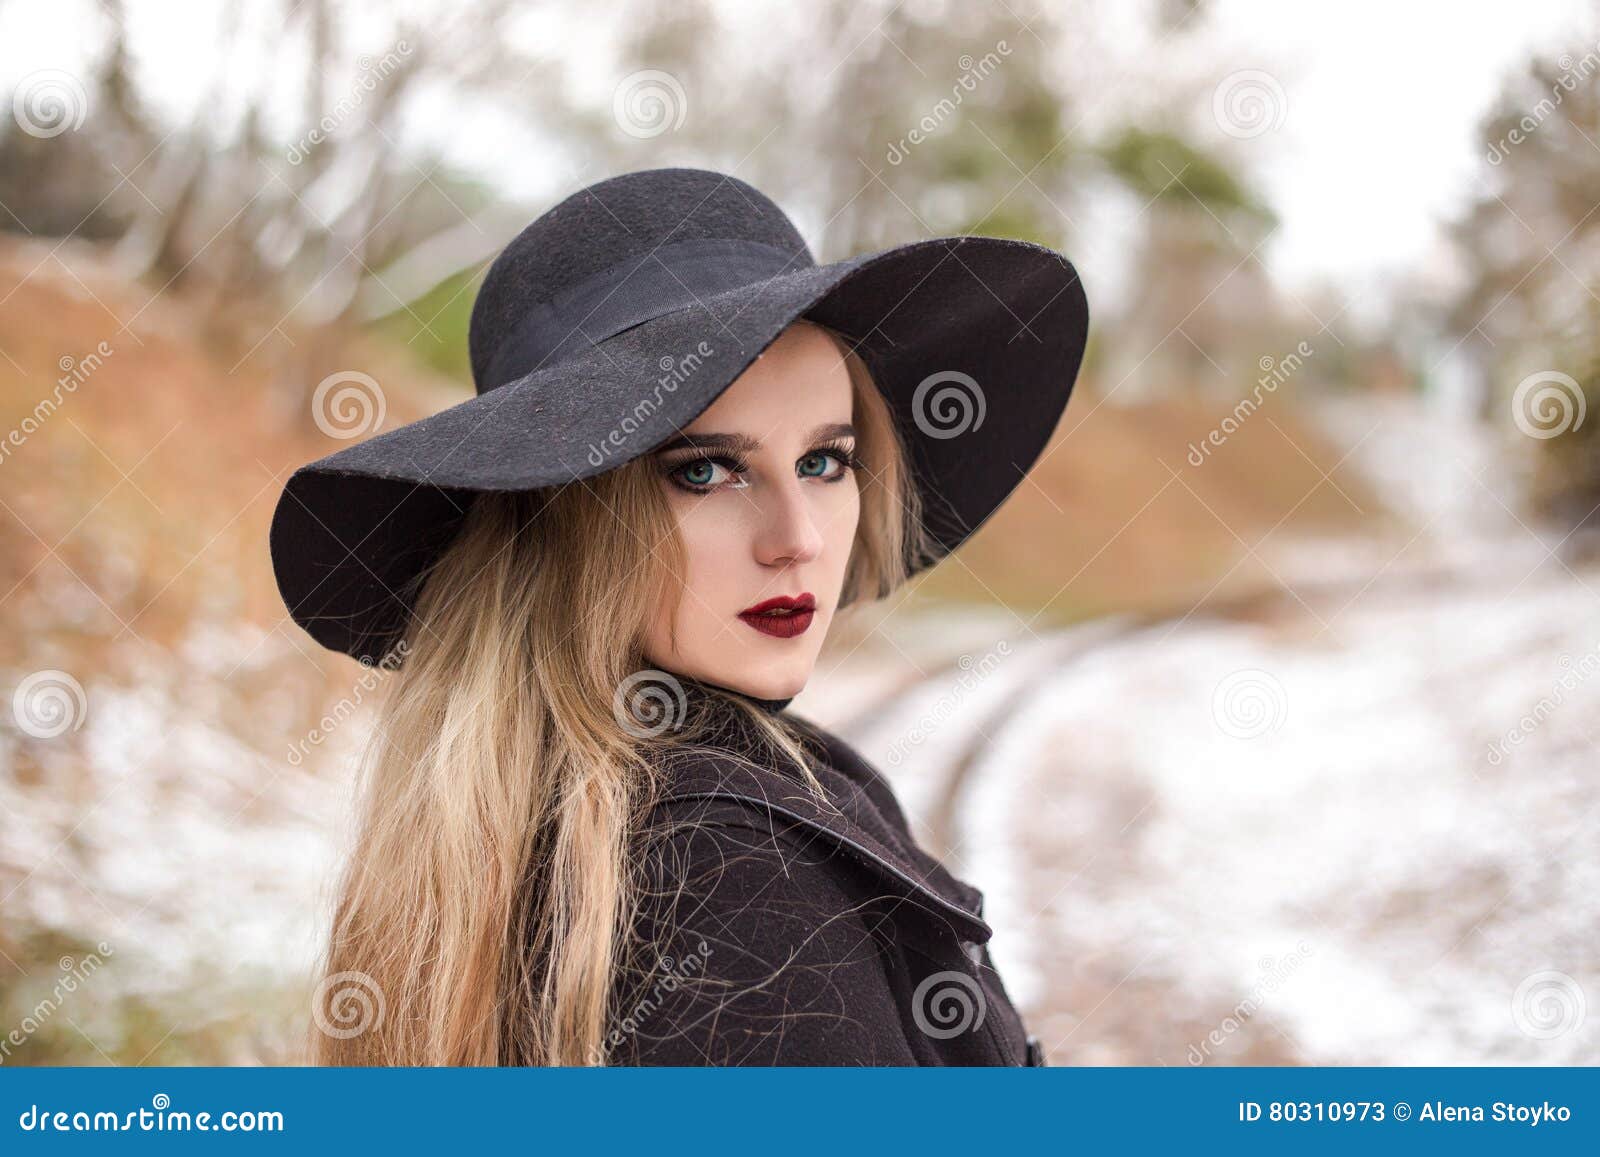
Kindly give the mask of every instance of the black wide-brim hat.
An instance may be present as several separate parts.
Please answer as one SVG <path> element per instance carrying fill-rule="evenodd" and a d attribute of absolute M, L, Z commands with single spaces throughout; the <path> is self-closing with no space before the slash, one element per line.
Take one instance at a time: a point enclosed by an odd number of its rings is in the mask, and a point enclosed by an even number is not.
<path fill-rule="evenodd" d="M 579 190 L 529 224 L 492 263 L 472 310 L 468 343 L 477 396 L 303 466 L 288 479 L 275 510 L 269 542 L 279 589 L 293 618 L 323 645 L 369 662 L 382 661 L 403 637 L 418 579 L 457 533 L 475 493 L 543 488 L 597 475 L 649 452 L 695 420 L 790 324 L 805 316 L 849 336 L 886 398 L 907 444 L 930 550 L 906 561 L 912 574 L 930 567 L 974 532 L 1017 486 L 1051 438 L 1076 380 L 1087 338 L 1088 304 L 1076 270 L 1063 255 L 1033 243 L 972 235 L 925 240 L 818 266 L 793 223 L 772 200 L 742 180 L 712 170 L 664 168 L 623 174 Z"/>

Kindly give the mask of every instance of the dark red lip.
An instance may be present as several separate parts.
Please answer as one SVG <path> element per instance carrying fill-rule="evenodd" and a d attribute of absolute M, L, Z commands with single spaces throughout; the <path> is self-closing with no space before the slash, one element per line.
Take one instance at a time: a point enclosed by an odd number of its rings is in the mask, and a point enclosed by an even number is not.
<path fill-rule="evenodd" d="M 738 617 L 747 624 L 767 635 L 782 638 L 794 637 L 808 629 L 814 617 L 815 599 L 811 593 L 807 592 L 795 597 L 781 596 L 766 600 L 742 611 Z"/>
<path fill-rule="evenodd" d="M 766 600 L 745 609 L 739 613 L 745 615 L 757 614 L 774 611 L 788 611 L 792 612 L 811 611 L 815 610 L 815 597 L 809 592 L 804 592 L 797 597 L 781 596 Z"/>

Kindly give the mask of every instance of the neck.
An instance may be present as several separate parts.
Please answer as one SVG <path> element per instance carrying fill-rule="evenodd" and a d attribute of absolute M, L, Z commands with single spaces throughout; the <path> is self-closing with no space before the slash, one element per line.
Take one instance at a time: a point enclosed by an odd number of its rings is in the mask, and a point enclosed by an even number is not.
<path fill-rule="evenodd" d="M 734 696 L 774 714 L 781 712 L 792 702 L 794 696 L 770 699 L 756 696 L 734 688 L 693 677 L 676 673 L 671 673 L 684 687 L 686 694 L 693 695 L 716 691 Z"/>

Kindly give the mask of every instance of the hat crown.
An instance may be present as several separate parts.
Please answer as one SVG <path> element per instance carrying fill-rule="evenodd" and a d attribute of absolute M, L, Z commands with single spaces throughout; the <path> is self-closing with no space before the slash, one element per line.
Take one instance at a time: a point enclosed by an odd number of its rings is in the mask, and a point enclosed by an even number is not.
<path fill-rule="evenodd" d="M 721 172 L 692 168 L 659 168 L 623 174 L 592 184 L 568 196 L 525 227 L 492 262 L 473 306 L 469 329 L 469 350 L 473 375 L 481 392 L 488 384 L 488 370 L 505 338 L 531 310 L 619 264 L 637 262 L 661 247 L 687 241 L 728 240 L 757 242 L 794 255 L 793 268 L 816 264 L 804 238 L 778 204 L 746 182 Z"/>

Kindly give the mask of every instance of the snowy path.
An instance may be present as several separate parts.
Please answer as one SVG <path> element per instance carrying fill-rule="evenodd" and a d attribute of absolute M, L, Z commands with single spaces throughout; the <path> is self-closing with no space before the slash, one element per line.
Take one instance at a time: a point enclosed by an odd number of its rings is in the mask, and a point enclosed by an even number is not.
<path fill-rule="evenodd" d="M 1388 413 L 1374 432 L 1370 408 L 1343 429 L 1363 470 L 1406 474 L 1411 489 L 1402 505 L 1420 532 L 1361 545 L 1368 569 L 1330 583 L 1328 571 L 1285 570 L 1298 598 L 1274 600 L 1271 614 L 1093 625 L 1041 638 L 1022 633 L 1001 660 L 930 677 L 847 735 L 892 778 L 928 842 L 986 894 L 997 960 L 1057 1063 L 1600 1063 L 1600 923 L 1600 572 L 1570 570 L 1496 499 L 1494 467 L 1454 432 Z M 950 637 L 973 662 L 996 647 L 993 622 Z M 803 703 L 822 717 L 845 718 L 820 699 Z"/>

